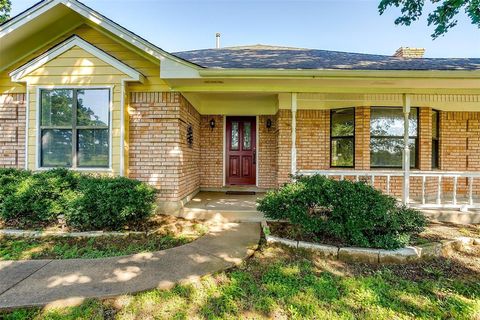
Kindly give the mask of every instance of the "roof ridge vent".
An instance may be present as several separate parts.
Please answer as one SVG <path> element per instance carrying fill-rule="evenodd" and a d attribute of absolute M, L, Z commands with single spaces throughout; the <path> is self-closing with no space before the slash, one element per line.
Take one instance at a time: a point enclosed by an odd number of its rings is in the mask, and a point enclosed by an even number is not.
<path fill-rule="evenodd" d="M 395 57 L 410 58 L 423 58 L 426 49 L 422 48 L 403 47 L 399 47 L 401 48 L 397 49 L 393 56 Z"/>

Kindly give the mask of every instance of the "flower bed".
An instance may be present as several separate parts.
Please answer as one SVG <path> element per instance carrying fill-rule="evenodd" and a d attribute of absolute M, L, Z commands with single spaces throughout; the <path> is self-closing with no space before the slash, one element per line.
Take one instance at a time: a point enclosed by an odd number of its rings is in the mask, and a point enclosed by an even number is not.
<path fill-rule="evenodd" d="M 266 239 L 267 243 L 280 243 L 295 248 L 314 250 L 325 258 L 336 259 L 347 262 L 355 262 L 375 264 L 408 263 L 439 257 L 449 254 L 453 250 L 462 250 L 467 247 L 480 245 L 480 238 L 464 237 L 458 237 L 454 239 L 446 240 L 442 240 L 438 242 L 428 242 L 421 244 L 406 247 L 393 250 L 377 249 L 345 246 L 338 242 L 318 243 L 285 238 L 271 234 L 271 229 L 267 223 L 263 221 L 262 226 Z"/>

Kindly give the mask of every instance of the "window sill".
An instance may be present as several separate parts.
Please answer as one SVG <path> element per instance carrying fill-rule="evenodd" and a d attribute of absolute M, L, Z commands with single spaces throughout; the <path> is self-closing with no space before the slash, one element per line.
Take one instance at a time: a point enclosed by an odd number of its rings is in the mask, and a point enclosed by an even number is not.
<path fill-rule="evenodd" d="M 98 168 L 74 168 L 56 167 L 39 167 L 34 170 L 36 171 L 46 171 L 56 169 L 66 169 L 74 171 L 85 172 L 113 172 L 113 169 L 111 168 L 100 167 Z"/>

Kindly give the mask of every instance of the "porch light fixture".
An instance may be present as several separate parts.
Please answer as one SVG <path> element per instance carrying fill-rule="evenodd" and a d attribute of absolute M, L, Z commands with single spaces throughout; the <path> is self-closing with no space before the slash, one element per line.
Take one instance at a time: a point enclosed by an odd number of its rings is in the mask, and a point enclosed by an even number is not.
<path fill-rule="evenodd" d="M 211 129 L 213 132 L 213 128 L 214 129 L 216 124 L 214 119 L 212 118 L 209 123 Z"/>
<path fill-rule="evenodd" d="M 272 127 L 272 121 L 269 117 L 266 122 L 266 128 L 269 129 Z"/>

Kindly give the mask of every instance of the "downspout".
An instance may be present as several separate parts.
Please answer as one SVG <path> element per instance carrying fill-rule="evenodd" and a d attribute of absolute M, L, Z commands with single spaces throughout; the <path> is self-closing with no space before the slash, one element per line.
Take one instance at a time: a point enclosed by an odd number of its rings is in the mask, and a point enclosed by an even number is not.
<path fill-rule="evenodd" d="M 403 190 L 402 199 L 404 205 L 408 205 L 409 201 L 410 181 L 410 159 L 409 136 L 409 117 L 411 106 L 411 98 L 409 94 L 403 94 L 403 103 L 404 125 L 404 140 L 403 163 L 403 171 L 404 175 L 403 180 Z"/>
<path fill-rule="evenodd" d="M 291 137 L 292 141 L 291 146 L 291 174 L 294 175 L 297 173 L 297 159 L 296 138 L 296 125 L 297 103 L 297 93 L 292 93 L 291 96 L 291 103 L 292 123 L 291 127 L 292 132 Z"/>

